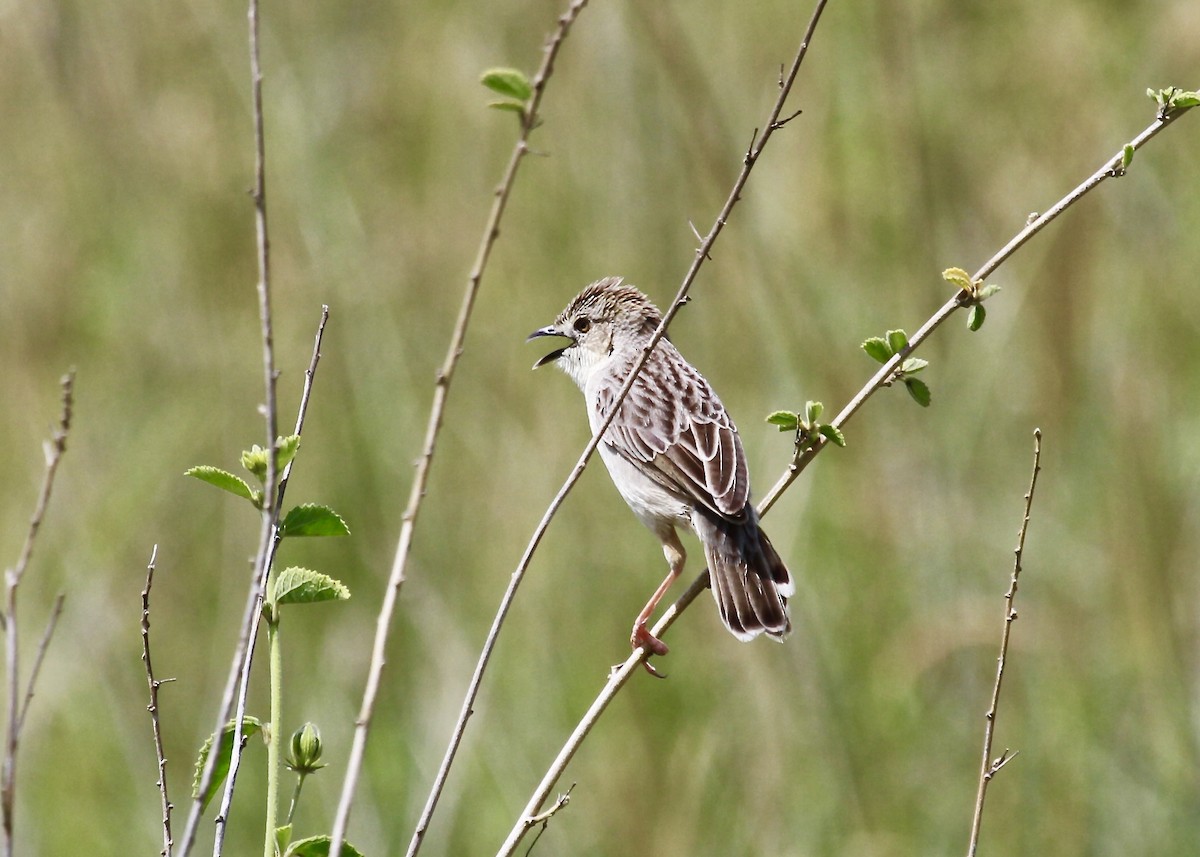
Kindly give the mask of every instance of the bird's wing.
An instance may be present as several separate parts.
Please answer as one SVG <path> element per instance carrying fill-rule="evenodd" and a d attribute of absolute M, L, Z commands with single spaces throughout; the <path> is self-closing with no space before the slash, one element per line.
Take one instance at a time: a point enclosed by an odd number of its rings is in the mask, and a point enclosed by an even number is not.
<path fill-rule="evenodd" d="M 733 521 L 740 520 L 745 513 L 749 492 L 749 482 L 744 455 L 737 430 L 709 383 L 667 342 L 658 345 L 621 406 L 619 414 L 605 434 L 605 442 L 644 473 L 667 490 Z M 632 359 L 624 368 L 610 373 L 597 392 L 598 414 L 604 419 L 634 363 Z"/>

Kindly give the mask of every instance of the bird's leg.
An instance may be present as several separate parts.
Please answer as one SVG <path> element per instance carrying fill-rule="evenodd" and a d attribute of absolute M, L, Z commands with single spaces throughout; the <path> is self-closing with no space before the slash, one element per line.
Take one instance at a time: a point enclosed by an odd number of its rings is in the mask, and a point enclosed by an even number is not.
<path fill-rule="evenodd" d="M 659 534 L 663 542 L 663 551 L 670 568 L 669 573 L 653 594 L 634 622 L 630 640 L 632 648 L 645 648 L 649 655 L 665 656 L 669 650 L 666 644 L 654 636 L 647 627 L 647 622 L 664 595 L 681 573 L 686 559 L 686 553 L 674 529 L 670 528 L 667 532 Z M 665 678 L 646 660 L 643 665 L 653 676 Z"/>

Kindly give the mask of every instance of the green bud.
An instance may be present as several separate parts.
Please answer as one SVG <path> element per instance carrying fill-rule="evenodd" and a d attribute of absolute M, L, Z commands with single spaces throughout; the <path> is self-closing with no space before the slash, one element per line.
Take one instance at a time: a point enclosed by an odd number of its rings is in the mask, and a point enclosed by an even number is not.
<path fill-rule="evenodd" d="M 285 763 L 289 769 L 301 774 L 310 774 L 325 766 L 318 763 L 323 749 L 319 729 L 314 723 L 307 722 L 291 736 L 289 757 Z"/>

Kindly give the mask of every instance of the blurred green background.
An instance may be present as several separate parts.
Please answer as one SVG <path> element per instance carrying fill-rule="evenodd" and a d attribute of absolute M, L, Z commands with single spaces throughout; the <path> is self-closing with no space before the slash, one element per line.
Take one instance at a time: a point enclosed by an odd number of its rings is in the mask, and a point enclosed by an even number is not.
<path fill-rule="evenodd" d="M 1194 854 L 1200 837 L 1200 203 L 1195 170 L 1200 117 L 1188 115 L 1137 156 L 1128 177 L 1104 185 L 990 278 L 1004 287 L 978 335 L 957 315 L 923 351 L 935 404 L 922 411 L 900 390 L 884 391 L 846 427 L 849 449 L 824 453 L 765 521 L 799 579 L 791 640 L 740 645 L 723 631 L 707 596 L 671 631 L 665 683 L 641 677 L 616 701 L 565 777 L 578 785 L 535 853 L 583 855 L 900 855 L 965 851 L 1007 583 L 1037 425 L 1045 431 L 1044 456 L 996 742 L 1021 753 L 992 784 L 983 834 L 985 854 Z M 17 829 L 20 854 L 151 854 L 160 848 L 154 762 L 138 633 L 139 595 L 153 544 L 159 547 L 152 630 L 162 703 L 172 797 L 184 806 L 194 751 L 211 727 L 243 601 L 258 522 L 247 506 L 181 474 L 198 462 L 237 469 L 239 450 L 262 439 L 245 5 L 229 0 L 150 3 L 12 0 L 0 6 L 0 272 L 0 562 L 15 563 L 41 476 L 41 443 L 57 413 L 57 378 L 77 366 L 75 430 L 19 607 L 27 657 L 55 593 L 67 592 L 67 607 L 43 670 L 20 755 Z M 1146 87 L 1200 84 L 1200 3 L 922 1 L 829 5 L 791 103 L 805 113 L 774 138 L 671 334 L 739 421 L 760 497 L 784 469 L 792 448 L 762 417 L 816 398 L 836 412 L 874 370 L 858 343 L 893 326 L 914 330 L 950 293 L 939 271 L 977 266 L 1153 119 Z M 440 363 L 495 184 L 516 133 L 512 116 L 488 110 L 478 74 L 493 64 L 535 69 L 561 1 L 386 3 L 266 4 L 263 48 L 281 424 L 292 423 L 322 302 L 332 311 L 290 502 L 325 501 L 347 516 L 353 537 L 286 544 L 280 562 L 314 566 L 346 581 L 352 601 L 290 612 L 284 626 L 287 732 L 309 718 L 322 725 L 330 768 L 309 782 L 296 833 L 328 830 L 360 699 L 373 628 Z M 528 368 L 545 347 L 522 342 L 587 281 L 619 273 L 666 303 L 693 257 L 689 219 L 704 231 L 718 210 L 811 12 L 808 4 L 593 0 L 565 45 L 525 164 L 486 277 L 455 384 L 398 614 L 350 839 L 371 855 L 402 853 L 431 782 L 493 611 L 531 531 L 588 437 L 581 399 L 566 377 Z M 565 504 L 536 557 L 511 615 L 423 854 L 492 854 L 565 736 L 626 650 L 630 621 L 664 572 L 660 552 L 594 464 Z M 262 753 L 254 750 L 240 786 L 226 854 L 261 853 Z M 251 709 L 266 717 L 263 673 Z"/>

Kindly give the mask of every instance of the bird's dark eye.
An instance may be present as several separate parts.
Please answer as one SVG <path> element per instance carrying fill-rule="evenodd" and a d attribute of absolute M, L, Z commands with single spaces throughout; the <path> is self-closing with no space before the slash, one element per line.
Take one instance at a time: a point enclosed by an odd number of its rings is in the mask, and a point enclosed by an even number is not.
<path fill-rule="evenodd" d="M 587 333 L 590 330 L 592 323 L 590 319 L 586 317 L 580 317 L 572 324 L 575 331 L 581 334 Z"/>

